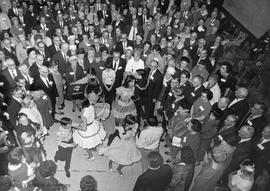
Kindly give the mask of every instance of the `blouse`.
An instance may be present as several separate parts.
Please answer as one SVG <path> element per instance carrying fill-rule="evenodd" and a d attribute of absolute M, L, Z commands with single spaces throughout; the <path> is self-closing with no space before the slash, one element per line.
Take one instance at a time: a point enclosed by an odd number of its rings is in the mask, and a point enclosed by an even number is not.
<path fill-rule="evenodd" d="M 253 185 L 254 179 L 252 178 L 251 180 L 243 179 L 240 175 L 240 170 L 238 170 L 237 173 L 232 176 L 231 183 L 233 186 L 237 188 L 236 190 L 246 191 L 250 191 Z M 234 189 L 231 189 L 231 191 L 234 191 Z"/>

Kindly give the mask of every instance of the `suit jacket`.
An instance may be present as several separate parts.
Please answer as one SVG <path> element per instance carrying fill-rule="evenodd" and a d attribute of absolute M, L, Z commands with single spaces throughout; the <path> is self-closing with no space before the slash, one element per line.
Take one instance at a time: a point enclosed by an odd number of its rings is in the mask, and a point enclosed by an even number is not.
<path fill-rule="evenodd" d="M 49 66 L 49 63 L 51 59 L 51 55 L 49 49 L 48 51 L 48 47 L 45 46 L 44 52 L 42 55 L 42 52 L 38 50 L 38 51 L 42 56 L 43 54 L 44 60 L 44 64 L 45 66 Z"/>
<path fill-rule="evenodd" d="M 57 52 L 56 48 L 54 44 L 53 44 L 48 47 L 48 51 L 50 55 L 51 59 Z M 59 45 L 59 49 L 60 51 L 60 47 Z"/>
<path fill-rule="evenodd" d="M 189 94 L 188 92 L 184 99 L 186 100 L 190 108 L 191 108 L 192 104 L 193 106 L 194 101 L 198 99 L 201 95 L 203 90 L 205 89 L 203 85 L 201 86 L 197 89 L 195 91 L 193 87 L 191 92 L 190 90 Z"/>
<path fill-rule="evenodd" d="M 33 78 L 35 79 L 36 78 L 39 76 L 39 68 L 35 62 L 32 66 L 31 64 L 31 67 L 29 69 L 29 75 Z"/>
<path fill-rule="evenodd" d="M 256 137 L 262 133 L 263 129 L 267 124 L 267 120 L 265 116 L 266 115 L 263 115 L 259 117 L 252 119 L 253 118 L 249 119 L 249 118 L 251 115 L 250 111 L 248 114 L 244 116 L 243 120 L 239 123 L 238 127 L 239 129 L 243 126 L 245 125 L 249 125 L 253 127 L 255 131 L 253 137 Z"/>
<path fill-rule="evenodd" d="M 64 20 L 61 22 L 63 22 L 61 27 L 60 21 L 56 21 L 54 29 L 55 28 L 56 29 L 57 28 L 61 28 L 59 29 L 63 30 L 64 26 L 69 26 L 69 23 Z"/>
<path fill-rule="evenodd" d="M 256 170 L 256 174 L 260 175 L 259 174 L 263 171 L 261 170 L 265 169 L 269 170 L 270 152 L 270 142 L 267 142 L 260 145 L 262 146 L 258 146 L 258 144 L 260 141 L 260 140 L 255 142 L 256 144 L 255 161 Z"/>
<path fill-rule="evenodd" d="M 113 86 L 115 88 L 116 88 L 120 87 L 123 79 L 123 75 L 126 67 L 126 60 L 122 58 L 118 58 L 120 59 L 119 62 L 118 68 L 112 68 L 115 70 L 116 74 L 115 82 Z M 113 64 L 113 57 L 109 57 L 106 62 L 112 62 Z"/>
<path fill-rule="evenodd" d="M 34 90 L 43 90 L 49 97 L 51 101 L 53 107 L 55 106 L 56 102 L 56 97 L 58 97 L 58 94 L 55 82 L 52 75 L 50 74 L 49 73 L 48 78 L 49 80 L 52 84 L 48 87 L 43 81 L 40 76 L 40 74 L 36 79 L 35 77 L 33 86 Z"/>
<path fill-rule="evenodd" d="M 190 50 L 194 50 L 192 49 L 195 48 L 197 46 L 198 42 L 199 41 L 195 40 L 192 45 L 191 42 L 190 38 L 186 38 L 184 43 L 184 47 Z"/>
<path fill-rule="evenodd" d="M 69 65 L 67 61 L 65 60 L 63 55 L 61 51 L 58 51 L 57 54 L 56 52 L 52 58 L 52 60 L 58 62 L 58 70 L 61 74 L 63 76 L 65 75 L 66 69 Z"/>
<path fill-rule="evenodd" d="M 152 79 L 149 75 L 150 75 L 150 68 L 148 72 L 149 83 L 146 92 L 147 90 L 147 98 L 150 100 L 156 99 L 157 100 L 162 88 L 162 84 L 163 76 L 159 70 L 157 69 L 153 75 Z"/>
<path fill-rule="evenodd" d="M 251 161 L 254 157 L 255 149 L 254 145 L 254 141 L 253 140 L 249 140 L 238 144 L 235 149 L 232 158 L 231 163 L 227 170 L 231 172 L 227 172 L 229 173 L 234 171 L 238 169 L 241 162 L 245 159 L 251 159 Z"/>
<path fill-rule="evenodd" d="M 16 66 L 19 66 L 19 62 L 17 58 L 15 50 L 14 50 L 12 47 L 10 52 L 8 49 L 4 48 L 3 51 L 5 55 L 5 57 L 10 58 L 12 58 L 14 61 Z"/>
<path fill-rule="evenodd" d="M 124 21 L 121 20 L 118 24 L 116 21 L 111 22 L 113 23 L 112 24 L 114 31 L 118 26 L 121 30 L 122 31 L 123 31 L 125 27 L 125 25 Z"/>
<path fill-rule="evenodd" d="M 105 18 L 105 25 L 107 25 L 111 24 L 112 20 L 111 15 L 109 11 L 105 11 L 105 15 L 103 12 L 104 11 L 99 10 L 101 11 L 97 11 L 97 15 L 99 20 L 103 18 L 104 20 Z"/>
<path fill-rule="evenodd" d="M 149 41 L 151 37 L 152 34 L 156 34 L 157 38 L 157 40 L 161 40 L 159 39 L 164 35 L 164 31 L 161 29 L 158 31 L 155 30 L 157 29 L 154 29 L 150 30 L 147 36 L 147 40 Z"/>
<path fill-rule="evenodd" d="M 11 96 L 7 109 L 8 114 L 9 112 L 10 122 L 12 126 L 11 128 L 14 129 L 16 125 L 16 122 L 18 114 L 21 109 L 22 105 L 21 107 L 21 103 L 16 100 Z"/>
<path fill-rule="evenodd" d="M 125 53 L 124 47 L 123 46 L 123 42 L 121 41 L 119 42 L 117 42 L 115 48 L 119 50 L 121 54 L 121 55 Z M 130 46 L 134 47 L 133 46 L 133 42 L 129 40 L 127 40 L 127 47 Z"/>
<path fill-rule="evenodd" d="M 229 104 L 226 114 L 226 116 L 233 114 L 238 116 L 239 118 L 239 122 L 242 121 L 243 117 L 248 113 L 249 109 L 249 104 L 246 99 L 242 99 L 244 100 L 241 100 L 230 106 Z"/>
<path fill-rule="evenodd" d="M 137 33 L 142 34 L 143 36 L 144 32 L 143 27 L 139 25 L 137 27 Z M 128 37 L 132 27 L 132 25 L 128 25 L 125 29 L 125 33 L 126 32 L 128 36 L 126 37 Z"/>
<path fill-rule="evenodd" d="M 10 73 L 8 69 L 7 68 L 5 69 L 1 72 L 1 76 L 2 80 L 4 83 L 4 89 L 5 89 L 7 93 L 11 93 L 12 89 L 16 88 L 17 84 L 17 81 L 16 80 L 21 77 L 21 74 L 19 70 L 17 69 L 16 68 L 17 75 L 15 79 L 14 80 Z"/>
<path fill-rule="evenodd" d="M 12 7 L 11 7 L 8 12 L 8 16 L 11 20 L 12 17 L 16 17 L 17 15 L 14 11 Z M 17 9 L 17 14 L 18 12 L 18 7 Z"/>

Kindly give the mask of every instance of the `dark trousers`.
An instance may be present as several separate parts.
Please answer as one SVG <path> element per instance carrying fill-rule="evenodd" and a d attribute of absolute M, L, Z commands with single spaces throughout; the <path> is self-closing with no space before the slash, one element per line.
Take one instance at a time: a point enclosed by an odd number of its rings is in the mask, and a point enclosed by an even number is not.
<path fill-rule="evenodd" d="M 55 158 L 57 160 L 64 161 L 65 163 L 65 168 L 64 166 L 65 171 L 68 171 L 70 168 L 71 159 L 73 148 L 64 148 L 60 146 L 58 146 L 58 150 L 56 151 Z"/>
<path fill-rule="evenodd" d="M 145 114 L 142 108 L 142 101 L 140 100 L 136 100 L 135 102 L 134 100 L 135 107 L 136 105 L 137 115 L 137 121 L 140 126 L 141 123 L 141 118 L 144 118 L 145 116 Z"/>
<path fill-rule="evenodd" d="M 153 99 L 145 99 L 144 102 L 145 114 L 146 118 L 152 117 L 154 115 L 155 103 L 153 103 Z"/>

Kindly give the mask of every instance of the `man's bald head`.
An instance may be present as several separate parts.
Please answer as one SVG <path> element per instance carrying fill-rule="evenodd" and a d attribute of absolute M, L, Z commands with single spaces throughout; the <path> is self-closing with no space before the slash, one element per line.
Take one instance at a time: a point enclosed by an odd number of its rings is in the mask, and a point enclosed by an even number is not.
<path fill-rule="evenodd" d="M 236 97 L 240 99 L 243 99 L 247 97 L 248 95 L 248 89 L 243 87 L 240 87 L 236 90 L 235 95 Z"/>
<path fill-rule="evenodd" d="M 247 139 L 252 138 L 252 137 L 254 133 L 254 128 L 252 126 L 244 125 L 246 126 L 242 126 L 239 131 L 239 137 L 242 139 Z"/>

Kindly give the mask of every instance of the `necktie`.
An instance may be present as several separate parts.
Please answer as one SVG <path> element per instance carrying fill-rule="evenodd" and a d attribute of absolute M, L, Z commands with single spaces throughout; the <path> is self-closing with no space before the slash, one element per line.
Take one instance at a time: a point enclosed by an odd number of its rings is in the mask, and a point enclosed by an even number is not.
<path fill-rule="evenodd" d="M 46 82 L 48 87 L 50 87 L 50 84 L 48 78 L 46 78 Z"/>
<path fill-rule="evenodd" d="M 12 77 L 14 80 L 16 77 L 16 75 L 14 71 L 12 70 L 11 69 Z"/>
<path fill-rule="evenodd" d="M 136 32 L 136 28 L 134 26 L 133 31 L 132 41 L 133 40 L 135 40 Z"/>
<path fill-rule="evenodd" d="M 23 25 L 24 23 L 24 21 L 22 16 L 20 16 L 20 20 Z"/>

